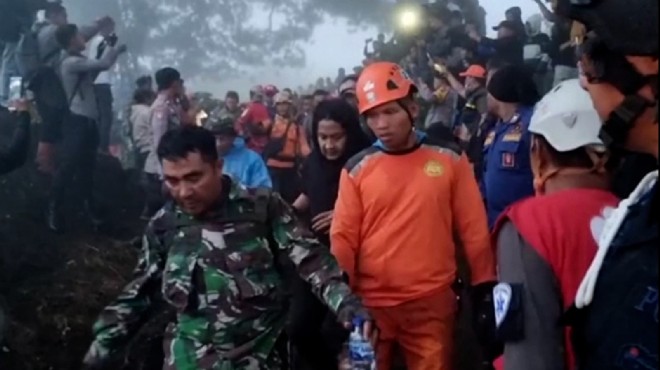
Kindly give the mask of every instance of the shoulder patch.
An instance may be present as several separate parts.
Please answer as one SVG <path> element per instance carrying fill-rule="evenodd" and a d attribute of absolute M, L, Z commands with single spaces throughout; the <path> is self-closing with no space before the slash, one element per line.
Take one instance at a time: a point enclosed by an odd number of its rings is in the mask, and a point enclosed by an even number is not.
<path fill-rule="evenodd" d="M 359 169 L 363 167 L 366 162 L 375 155 L 381 153 L 379 149 L 373 146 L 369 146 L 371 147 L 366 148 L 349 159 L 346 163 L 344 168 L 350 173 L 348 174 L 354 175 Z"/>

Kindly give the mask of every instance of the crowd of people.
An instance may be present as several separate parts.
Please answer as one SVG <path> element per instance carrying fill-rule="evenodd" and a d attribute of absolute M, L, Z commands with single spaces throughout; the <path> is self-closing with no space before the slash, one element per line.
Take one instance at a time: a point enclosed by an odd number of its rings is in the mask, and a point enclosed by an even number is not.
<path fill-rule="evenodd" d="M 471 303 L 479 349 L 470 349 L 483 358 L 484 369 L 560 369 L 601 370 L 658 368 L 657 82 L 658 64 L 657 2 L 627 4 L 612 0 L 589 3 L 554 1 L 551 10 L 537 0 L 543 18 L 553 23 L 550 37 L 539 32 L 541 20 L 537 15 L 524 22 L 519 7 L 510 8 L 496 28 L 497 39 L 487 38 L 476 20 L 484 14 L 473 1 L 436 2 L 423 8 L 424 20 L 417 32 L 396 35 L 390 42 L 379 35 L 361 68 L 317 84 L 308 94 L 267 84 L 251 87 L 248 102 L 241 102 L 237 92 L 228 91 L 220 104 L 208 105 L 201 96 L 187 93 L 182 73 L 168 66 L 139 79 L 124 123 L 125 151 L 133 158 L 131 167 L 141 175 L 145 200 L 143 218 L 148 221 L 138 265 L 127 288 L 103 310 L 93 327 L 94 339 L 83 361 L 87 368 L 104 368 L 138 330 L 160 296 L 177 312 L 163 335 L 165 369 L 350 369 L 344 347 L 354 318 L 366 321 L 361 333 L 373 342 L 378 370 L 390 369 L 398 352 L 409 370 L 453 369 L 454 333 L 461 301 Z M 60 211 L 63 192 L 77 176 L 80 199 L 93 225 L 104 223 L 95 213 L 92 195 L 94 160 L 98 149 L 108 151 L 108 143 L 98 144 L 108 93 L 100 74 L 110 68 L 125 50 L 114 34 L 114 21 L 106 16 L 85 29 L 68 23 L 63 5 L 52 2 L 46 6 L 46 24 L 35 30 L 41 64 L 28 78 L 42 122 L 42 168 L 54 143 L 60 153 L 53 175 L 52 195 L 46 213 L 46 224 L 53 232 L 65 232 Z M 9 103 L 21 125 L 10 155 L 0 157 L 0 170 L 9 171 L 24 161 L 29 104 L 23 99 Z M 651 157 L 651 167 L 626 169 L 633 160 L 630 151 Z M 470 271 L 463 282 L 458 279 L 458 256 L 464 256 Z M 54 46 L 62 55 L 56 64 L 42 54 Z"/>

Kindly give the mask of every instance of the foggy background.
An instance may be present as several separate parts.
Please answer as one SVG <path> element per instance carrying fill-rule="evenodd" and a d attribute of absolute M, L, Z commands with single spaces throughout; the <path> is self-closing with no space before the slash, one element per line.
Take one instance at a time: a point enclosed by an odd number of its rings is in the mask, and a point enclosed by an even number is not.
<path fill-rule="evenodd" d="M 342 67 L 351 74 L 352 68 L 361 64 L 365 40 L 382 32 L 389 36 L 394 26 L 392 20 L 384 19 L 382 6 L 390 0 L 213 0 L 191 0 L 183 10 L 178 0 L 64 0 L 72 23 L 86 23 L 106 13 L 117 19 L 119 40 L 127 43 L 135 61 L 132 71 L 139 70 L 145 73 L 153 73 L 156 69 L 169 65 L 180 69 L 186 81 L 189 91 L 207 91 L 222 98 L 227 90 L 237 90 L 244 101 L 250 87 L 257 84 L 273 84 L 294 89 L 314 83 L 320 77 L 336 77 L 338 68 Z M 505 9 L 514 6 L 522 8 L 523 20 L 540 11 L 533 0 L 481 0 L 480 4 L 487 12 L 487 27 L 490 36 L 494 36 L 493 26 L 503 20 Z M 216 57 L 203 56 L 198 49 L 186 50 L 191 38 L 199 35 L 219 44 L 201 46 L 201 50 L 215 53 Z M 268 35 L 267 28 L 278 30 L 271 34 L 280 44 L 253 37 L 250 27 Z M 170 29 L 156 19 L 171 19 L 172 29 L 179 27 L 175 32 L 165 32 Z M 210 31 L 203 26 L 211 23 L 222 28 L 224 32 Z M 243 53 L 240 45 L 252 45 L 252 51 Z M 201 67 L 207 61 L 218 61 L 217 66 Z M 149 16 L 155 9 L 158 8 L 158 17 Z M 266 60 L 256 61 L 260 54 L 266 55 Z M 311 11 L 317 11 L 316 18 L 307 15 Z M 223 3 L 220 7 L 207 4 L 213 2 Z M 128 31 L 120 29 L 132 23 Z M 161 54 L 145 57 L 154 54 L 154 49 Z M 131 11 L 120 10 L 130 6 Z M 285 14 L 297 14 L 288 18 Z M 270 47 L 271 51 L 259 51 Z M 279 54 L 270 60 L 270 55 Z M 141 11 L 145 14 L 134 14 Z"/>

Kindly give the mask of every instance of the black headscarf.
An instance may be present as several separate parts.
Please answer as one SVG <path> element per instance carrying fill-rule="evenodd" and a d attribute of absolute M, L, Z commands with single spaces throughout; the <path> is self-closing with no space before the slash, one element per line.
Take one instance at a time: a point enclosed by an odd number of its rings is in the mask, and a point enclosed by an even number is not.
<path fill-rule="evenodd" d="M 310 200 L 310 213 L 312 217 L 333 209 L 338 193 L 339 180 L 342 168 L 350 158 L 372 144 L 361 128 L 358 113 L 355 108 L 342 99 L 332 99 L 321 102 L 315 109 L 313 113 L 312 130 L 312 137 L 314 141 L 313 150 L 306 160 L 303 169 L 304 192 Z M 318 129 L 321 120 L 333 120 L 342 126 L 346 132 L 346 147 L 342 156 L 336 160 L 328 160 L 321 153 L 318 141 Z"/>

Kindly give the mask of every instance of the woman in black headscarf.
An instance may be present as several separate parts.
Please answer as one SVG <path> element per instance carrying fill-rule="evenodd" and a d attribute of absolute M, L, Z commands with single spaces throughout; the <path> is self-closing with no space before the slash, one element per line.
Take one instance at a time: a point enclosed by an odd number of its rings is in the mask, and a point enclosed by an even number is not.
<path fill-rule="evenodd" d="M 314 110 L 312 123 L 313 147 L 311 154 L 306 158 L 302 171 L 302 193 L 292 206 L 299 212 L 309 212 L 312 220 L 311 225 L 313 232 L 325 246 L 329 246 L 329 231 L 332 218 L 332 213 L 338 192 L 340 174 L 343 167 L 350 158 L 371 144 L 361 127 L 357 110 L 343 99 L 332 99 L 320 103 Z M 297 353 L 297 360 L 303 363 L 303 367 L 318 370 L 336 370 L 338 366 L 338 356 L 349 333 L 339 325 L 336 319 L 321 302 L 312 293 L 308 284 L 300 279 L 294 281 L 287 333 Z"/>
<path fill-rule="evenodd" d="M 353 156 L 370 145 L 371 143 L 360 127 L 359 116 L 355 108 L 342 99 L 332 99 L 320 103 L 314 111 L 312 124 L 313 144 L 313 149 L 303 165 L 302 174 L 302 194 L 293 204 L 295 209 L 302 212 L 308 211 L 312 219 L 311 226 L 317 237 L 328 247 L 329 239 L 328 234 L 332 217 L 332 212 L 337 196 L 341 170 L 347 161 Z"/>

